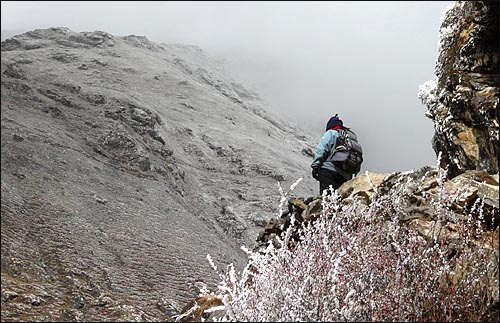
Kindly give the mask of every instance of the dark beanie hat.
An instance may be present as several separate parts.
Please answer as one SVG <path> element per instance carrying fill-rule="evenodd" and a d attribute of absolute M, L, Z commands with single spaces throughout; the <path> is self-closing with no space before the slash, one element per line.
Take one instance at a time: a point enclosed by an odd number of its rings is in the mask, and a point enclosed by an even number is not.
<path fill-rule="evenodd" d="M 343 121 L 338 118 L 337 113 L 335 116 L 331 117 L 327 124 L 326 128 L 325 132 L 326 131 L 336 126 L 343 126 Z"/>

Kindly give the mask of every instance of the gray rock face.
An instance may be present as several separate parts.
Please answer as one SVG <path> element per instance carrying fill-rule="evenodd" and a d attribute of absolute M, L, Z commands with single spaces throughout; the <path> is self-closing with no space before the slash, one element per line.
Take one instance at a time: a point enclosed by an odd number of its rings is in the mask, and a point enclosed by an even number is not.
<path fill-rule="evenodd" d="M 241 267 L 247 261 L 239 246 L 255 243 L 259 229 L 276 213 L 280 198 L 277 181 L 286 187 L 300 177 L 305 178 L 296 190 L 298 195 L 313 195 L 318 185 L 309 176 L 311 157 L 303 152 L 314 150 L 317 139 L 267 113 L 265 103 L 255 94 L 229 78 L 218 65 L 193 46 L 155 44 L 140 36 L 117 37 L 101 31 L 76 33 L 66 28 L 52 28 L 28 32 L 2 42 L 1 74 L 1 152 L 2 319 L 12 321 L 124 321 L 167 320 L 198 293 L 201 285 L 213 286 L 219 281 L 206 260 L 207 253 L 221 266 L 231 262 Z"/>
<path fill-rule="evenodd" d="M 433 148 L 437 154 L 442 151 L 442 161 L 449 166 L 449 175 L 452 177 L 471 169 L 484 170 L 491 174 L 498 173 L 498 151 L 499 129 L 498 116 L 499 94 L 499 2 L 457 1 L 455 5 L 444 14 L 440 30 L 439 56 L 435 68 L 435 79 L 422 85 L 419 96 L 428 107 L 427 116 L 433 120 L 435 125 L 435 134 L 433 140 Z"/>

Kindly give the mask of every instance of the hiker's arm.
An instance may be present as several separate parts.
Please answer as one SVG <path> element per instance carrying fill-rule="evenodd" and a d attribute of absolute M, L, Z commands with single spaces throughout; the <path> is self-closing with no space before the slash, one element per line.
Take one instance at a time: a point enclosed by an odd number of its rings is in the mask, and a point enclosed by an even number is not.
<path fill-rule="evenodd" d="M 328 156 L 328 155 L 331 150 L 335 145 L 336 140 L 337 136 L 337 131 L 326 131 L 320 140 L 314 155 L 313 161 L 311 165 L 311 168 L 320 167 L 324 161 Z"/>

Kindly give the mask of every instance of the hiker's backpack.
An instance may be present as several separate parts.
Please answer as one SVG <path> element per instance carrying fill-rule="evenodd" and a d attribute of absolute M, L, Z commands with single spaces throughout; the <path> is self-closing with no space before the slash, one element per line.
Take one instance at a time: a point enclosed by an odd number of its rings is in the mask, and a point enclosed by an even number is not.
<path fill-rule="evenodd" d="M 363 161 L 361 145 L 358 143 L 356 134 L 348 128 L 343 128 L 338 130 L 339 136 L 337 139 L 336 145 L 326 160 L 327 162 L 331 162 L 337 167 L 351 174 L 356 174 L 360 171 L 361 165 Z"/>

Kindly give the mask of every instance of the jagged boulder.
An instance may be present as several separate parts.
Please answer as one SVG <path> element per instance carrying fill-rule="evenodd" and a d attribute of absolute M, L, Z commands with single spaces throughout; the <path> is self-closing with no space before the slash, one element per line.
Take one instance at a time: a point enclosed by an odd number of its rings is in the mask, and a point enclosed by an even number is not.
<path fill-rule="evenodd" d="M 345 183 L 339 188 L 338 193 L 345 199 L 350 201 L 356 198 L 364 204 L 369 205 L 372 196 L 375 188 L 380 185 L 389 174 L 380 174 L 368 172 L 364 174 L 356 177 L 349 181 Z"/>
<path fill-rule="evenodd" d="M 435 131 L 432 144 L 436 154 L 442 153 L 442 162 L 449 167 L 449 176 L 453 177 L 469 169 L 484 170 L 491 174 L 498 173 L 498 151 L 499 129 L 498 117 L 499 87 L 498 69 L 499 65 L 499 2 L 459 1 L 444 14 L 440 30 L 439 56 L 435 68 L 435 78 L 420 86 L 419 97 L 428 108 L 426 116 L 433 120 Z"/>
<path fill-rule="evenodd" d="M 209 319 L 212 313 L 216 312 L 212 309 L 219 307 L 224 306 L 221 297 L 214 295 L 202 295 L 190 302 L 184 307 L 179 315 L 175 317 L 175 322 L 202 322 L 208 319 L 208 321 L 214 321 Z"/>

